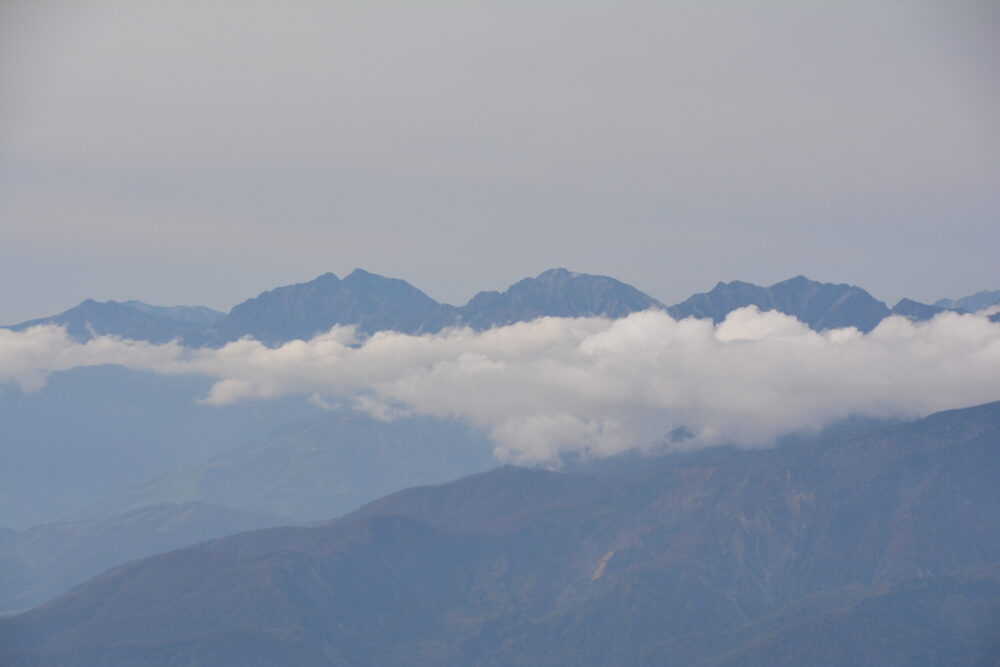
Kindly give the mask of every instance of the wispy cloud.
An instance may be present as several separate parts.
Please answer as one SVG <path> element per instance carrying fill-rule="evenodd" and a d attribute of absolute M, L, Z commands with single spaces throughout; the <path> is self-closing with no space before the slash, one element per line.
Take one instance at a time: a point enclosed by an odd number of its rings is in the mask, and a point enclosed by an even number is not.
<path fill-rule="evenodd" d="M 633 448 L 694 447 L 730 442 L 748 446 L 764 445 L 785 432 L 817 428 L 850 415 L 913 417 L 938 410 L 1000 399 L 1000 325 L 980 316 L 945 313 L 928 322 L 914 323 L 900 317 L 887 318 L 867 336 L 851 328 L 817 333 L 791 317 L 750 307 L 734 311 L 717 327 L 707 320 L 674 320 L 663 312 L 649 311 L 618 320 L 547 318 L 481 332 L 461 328 L 423 337 L 383 331 L 359 343 L 351 327 L 338 327 L 309 341 L 295 341 L 273 349 L 247 338 L 218 349 L 187 350 L 175 345 L 151 345 L 104 336 L 84 344 L 72 342 L 59 327 L 39 327 L 22 332 L 0 331 L 0 381 L 17 382 L 25 391 L 40 387 L 47 373 L 77 366 L 112 363 L 166 373 L 203 373 L 218 379 L 204 400 L 216 406 L 252 397 L 265 398 L 297 393 L 315 396 L 317 401 L 352 402 L 355 407 L 385 420 L 408 413 L 465 420 L 489 432 L 501 459 L 527 463 L 554 462 L 567 453 L 600 458 Z M 694 436 L 680 443 L 667 443 L 669 432 L 682 427 Z"/>

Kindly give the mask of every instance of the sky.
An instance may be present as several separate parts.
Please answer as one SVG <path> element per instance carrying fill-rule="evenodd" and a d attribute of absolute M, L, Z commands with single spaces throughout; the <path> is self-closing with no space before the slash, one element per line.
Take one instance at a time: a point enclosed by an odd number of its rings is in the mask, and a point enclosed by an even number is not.
<path fill-rule="evenodd" d="M 1000 4 L 993 2 L 441 2 L 6 0 L 0 4 L 0 324 L 64 311 L 84 299 L 138 299 L 159 305 L 202 304 L 223 310 L 276 285 L 305 281 L 330 270 L 342 276 L 357 267 L 407 280 L 439 300 L 455 303 L 553 267 L 615 276 L 670 304 L 734 278 L 767 285 L 802 273 L 816 280 L 857 283 L 891 304 L 903 296 L 928 301 L 1000 287 Z"/>

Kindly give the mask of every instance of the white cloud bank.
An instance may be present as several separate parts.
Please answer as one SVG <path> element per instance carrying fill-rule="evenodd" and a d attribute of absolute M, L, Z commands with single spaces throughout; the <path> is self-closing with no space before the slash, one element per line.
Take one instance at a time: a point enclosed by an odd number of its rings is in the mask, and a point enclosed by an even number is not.
<path fill-rule="evenodd" d="M 84 344 L 72 342 L 59 327 L 44 326 L 17 333 L 0 329 L 0 382 L 17 382 L 25 391 L 41 387 L 47 373 L 79 366 L 111 363 L 166 373 L 203 373 L 219 379 L 204 400 L 219 405 L 252 397 L 268 398 L 291 393 L 315 394 L 318 401 L 346 401 L 381 418 L 410 414 L 463 419 L 491 433 L 501 459 L 525 463 L 551 462 L 568 453 L 601 458 L 630 449 L 663 447 L 673 429 L 683 427 L 694 437 L 669 446 L 688 447 L 732 442 L 750 446 L 766 444 L 785 432 L 817 428 L 850 415 L 913 417 L 944 409 L 1000 400 L 1000 325 L 980 316 L 945 313 L 924 324 L 898 317 L 888 318 L 866 336 L 851 328 L 816 333 L 792 317 L 751 307 L 734 311 L 717 327 L 708 320 L 674 320 L 663 312 L 647 311 L 618 320 L 546 318 L 481 332 L 461 328 L 423 337 L 381 331 L 357 346 L 351 327 L 338 327 L 309 341 L 295 341 L 273 349 L 245 339 L 218 349 L 186 350 L 174 344 L 153 345 L 104 336 Z"/>

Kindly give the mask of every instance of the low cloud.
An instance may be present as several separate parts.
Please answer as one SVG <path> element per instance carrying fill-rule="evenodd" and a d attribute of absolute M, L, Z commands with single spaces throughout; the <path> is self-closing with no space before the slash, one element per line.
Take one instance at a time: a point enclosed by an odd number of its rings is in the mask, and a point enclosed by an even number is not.
<path fill-rule="evenodd" d="M 61 326 L 44 325 L 17 332 L 7 329 L 0 329 L 0 384 L 15 383 L 25 392 L 41 389 L 45 384 L 49 374 L 82 366 L 116 364 L 135 369 L 169 372 L 183 353 L 183 348 L 175 343 L 153 344 L 110 336 L 96 337 L 84 344 L 74 341 Z"/>
<path fill-rule="evenodd" d="M 567 455 L 604 457 L 634 448 L 698 447 L 730 442 L 746 446 L 764 446 L 783 433 L 819 428 L 847 416 L 908 417 L 1000 399 L 1000 325 L 981 316 L 944 313 L 928 322 L 915 323 L 900 317 L 888 318 L 866 336 L 851 328 L 816 333 L 792 317 L 751 307 L 735 310 L 718 326 L 707 320 L 675 320 L 660 311 L 648 311 L 617 320 L 546 318 L 481 332 L 461 328 L 419 337 L 383 331 L 359 343 L 352 327 L 338 327 L 309 341 L 295 341 L 273 349 L 247 338 L 218 349 L 187 350 L 176 345 L 153 345 L 104 336 L 84 344 L 72 342 L 59 327 L 38 327 L 22 332 L 0 331 L 0 382 L 17 382 L 25 391 L 40 387 L 48 373 L 77 366 L 113 363 L 166 373 L 203 373 L 218 379 L 204 400 L 216 406 L 248 398 L 267 398 L 296 393 L 310 395 L 318 405 L 348 403 L 383 420 L 409 414 L 462 419 L 487 431 L 497 444 L 498 458 L 523 463 L 552 463 Z M 680 429 L 692 436 L 671 444 L 669 434 Z"/>

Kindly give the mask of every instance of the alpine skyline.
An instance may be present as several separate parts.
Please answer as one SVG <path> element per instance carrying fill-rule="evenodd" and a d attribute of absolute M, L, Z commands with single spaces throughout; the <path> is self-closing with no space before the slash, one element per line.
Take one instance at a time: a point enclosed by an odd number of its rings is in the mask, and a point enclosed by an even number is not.
<path fill-rule="evenodd" d="M 119 0 L 80 3 L 15 0 L 0 5 L 0 322 L 12 323 L 60 312 L 87 298 L 204 305 L 225 311 L 250 294 L 331 271 L 342 277 L 356 267 L 406 278 L 439 301 L 463 304 L 477 289 L 496 289 L 556 265 L 617 277 L 668 304 L 732 279 L 768 285 L 801 273 L 819 281 L 857 283 L 891 304 L 904 296 L 928 303 L 997 287 L 995 248 L 1000 246 L 1000 7 L 994 3 L 762 3 L 717 8 L 694 2 L 603 4 L 578 2 L 434 4 L 289 2 L 137 3 Z"/>

